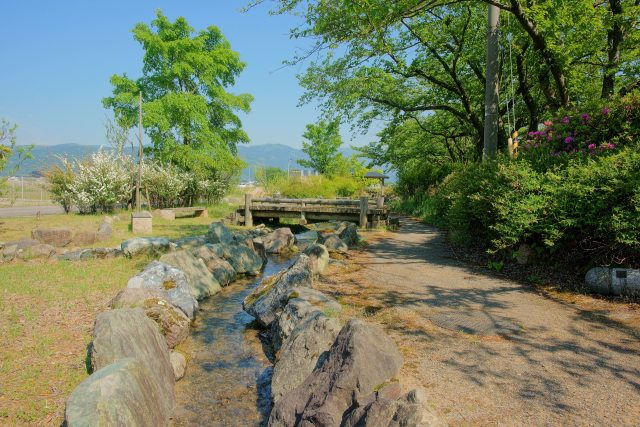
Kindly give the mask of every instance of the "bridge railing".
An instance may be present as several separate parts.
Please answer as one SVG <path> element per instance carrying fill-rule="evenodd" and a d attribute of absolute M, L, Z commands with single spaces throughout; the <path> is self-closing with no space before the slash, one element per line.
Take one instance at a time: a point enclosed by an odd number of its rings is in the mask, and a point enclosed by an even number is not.
<path fill-rule="evenodd" d="M 251 210 L 264 205 L 292 205 L 300 207 L 302 220 L 305 220 L 304 212 L 308 205 L 315 206 L 334 206 L 339 207 L 350 206 L 358 209 L 360 226 L 364 228 L 367 226 L 367 216 L 371 209 L 384 209 L 384 196 L 370 201 L 368 197 L 364 196 L 358 200 L 350 199 L 332 199 L 310 198 L 297 199 L 291 198 L 269 197 L 253 198 L 251 194 L 245 194 L 244 214 L 245 218 L 245 223 L 248 227 L 253 225 L 253 219 Z"/>

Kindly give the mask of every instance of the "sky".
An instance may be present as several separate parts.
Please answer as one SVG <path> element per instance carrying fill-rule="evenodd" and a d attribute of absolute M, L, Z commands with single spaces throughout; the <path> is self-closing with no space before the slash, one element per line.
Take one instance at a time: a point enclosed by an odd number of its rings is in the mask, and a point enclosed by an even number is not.
<path fill-rule="evenodd" d="M 297 107 L 302 91 L 295 76 L 306 66 L 283 67 L 282 63 L 308 47 L 310 41 L 289 39 L 289 29 L 296 25 L 298 18 L 291 16 L 269 16 L 269 1 L 244 13 L 240 11 L 250 0 L 149 1 L 145 0 L 69 1 L 0 0 L 0 112 L 0 116 L 19 126 L 17 134 L 19 144 L 50 145 L 68 143 L 99 145 L 106 143 L 104 123 L 112 115 L 102 107 L 101 99 L 111 94 L 110 75 L 125 73 L 135 79 L 141 75 L 143 50 L 132 36 L 131 30 L 137 22 L 151 23 L 158 8 L 172 20 L 183 15 L 192 27 L 199 30 L 211 25 L 217 25 L 247 66 L 230 92 L 249 93 L 255 97 L 250 114 L 241 117 L 252 144 L 280 143 L 300 148 L 305 125 L 317 121 L 319 113 L 313 104 Z M 343 127 L 343 138 L 347 144 L 361 145 L 370 141 L 372 136 L 350 136 Z"/>

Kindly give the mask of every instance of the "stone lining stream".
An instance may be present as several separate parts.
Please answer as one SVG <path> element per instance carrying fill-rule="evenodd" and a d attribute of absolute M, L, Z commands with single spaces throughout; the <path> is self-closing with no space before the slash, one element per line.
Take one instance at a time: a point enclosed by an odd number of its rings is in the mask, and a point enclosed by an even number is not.
<path fill-rule="evenodd" d="M 263 350 L 258 329 L 251 326 L 254 318 L 242 310 L 242 301 L 259 283 L 262 277 L 269 276 L 289 267 L 296 260 L 270 257 L 261 276 L 236 281 L 217 294 L 202 301 L 189 337 L 179 346 L 189 356 L 185 377 L 177 382 L 175 388 L 177 404 L 172 425 L 179 426 L 215 425 L 220 426 L 259 426 L 265 424 L 271 410 L 269 373 L 271 365 Z"/>

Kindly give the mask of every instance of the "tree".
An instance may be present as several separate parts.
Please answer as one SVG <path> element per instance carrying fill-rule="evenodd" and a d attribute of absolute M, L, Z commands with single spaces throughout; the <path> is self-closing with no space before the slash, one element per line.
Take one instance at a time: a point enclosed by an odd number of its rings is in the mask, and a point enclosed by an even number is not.
<path fill-rule="evenodd" d="M 292 63 L 314 58 L 299 80 L 306 91 L 302 102 L 320 100 L 324 115 L 341 117 L 365 130 L 375 119 L 395 124 L 409 120 L 424 124 L 433 113 L 446 117 L 445 122 L 455 123 L 455 138 L 439 138 L 442 142 L 467 144 L 470 140 L 476 148 L 474 157 L 478 161 L 483 142 L 486 30 L 487 4 L 494 4 L 502 10 L 502 35 L 501 84 L 503 88 L 500 106 L 501 145 L 506 146 L 507 135 L 515 128 L 527 127 L 535 131 L 541 120 L 572 104 L 587 104 L 620 91 L 640 85 L 640 72 L 638 63 L 640 3 L 636 0 L 572 1 L 557 0 L 537 1 L 511 0 L 402 0 L 391 2 L 381 0 L 324 2 L 313 0 L 279 0 L 273 13 L 298 13 L 305 17 L 304 23 L 292 30 L 292 37 L 309 37 L 315 43 L 308 53 L 292 59 Z M 510 60 L 507 47 L 513 50 L 514 97 L 510 97 Z M 441 127 L 420 126 L 421 131 L 432 136 L 450 131 Z M 507 105 L 510 112 L 516 111 L 515 126 L 507 116 Z"/>
<path fill-rule="evenodd" d="M 255 169 L 255 177 L 259 184 L 263 186 L 267 191 L 273 190 L 275 186 L 287 180 L 287 171 L 277 167 L 261 167 Z"/>
<path fill-rule="evenodd" d="M 153 145 L 145 151 L 161 162 L 170 162 L 205 179 L 228 179 L 241 169 L 242 162 L 237 155 L 236 144 L 250 141 L 236 113 L 249 111 L 253 97 L 248 94 L 235 95 L 227 91 L 244 68 L 244 64 L 217 27 L 211 26 L 197 33 L 182 16 L 172 22 L 158 10 L 150 27 L 143 23 L 137 24 L 133 29 L 134 39 L 142 45 L 144 52 L 142 77 L 136 80 L 129 79 L 125 74 L 112 76 L 113 95 L 103 99 L 103 106 L 113 110 L 118 125 L 126 129 L 136 126 L 138 114 L 138 96 L 142 91 L 143 101 L 143 126 Z"/>
<path fill-rule="evenodd" d="M 17 126 L 16 124 L 12 124 L 3 118 L 0 121 L 0 172 L 4 171 L 12 158 L 13 166 L 8 171 L 7 175 L 15 174 L 19 169 L 23 161 L 32 157 L 31 152 L 33 145 L 16 147 L 17 141 L 15 133 Z M 5 178 L 0 178 L 0 194 L 2 194 L 5 182 Z"/>
<path fill-rule="evenodd" d="M 338 150 L 342 144 L 342 140 L 339 131 L 339 121 L 333 120 L 329 122 L 322 120 L 317 124 L 307 124 L 303 137 L 309 142 L 303 142 L 303 147 L 302 151 L 306 153 L 310 160 L 297 160 L 298 164 L 315 170 L 322 174 L 329 175 L 334 174 L 337 161 L 341 154 Z"/>

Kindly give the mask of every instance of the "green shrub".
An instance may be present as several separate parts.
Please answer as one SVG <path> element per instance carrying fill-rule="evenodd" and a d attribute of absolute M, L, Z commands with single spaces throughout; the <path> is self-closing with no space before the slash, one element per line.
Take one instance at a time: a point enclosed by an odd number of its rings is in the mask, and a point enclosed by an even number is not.
<path fill-rule="evenodd" d="M 637 257 L 640 246 L 640 153 L 631 145 L 610 155 L 576 159 L 564 167 L 557 167 L 544 172 L 536 171 L 528 161 L 510 161 L 504 158 L 494 162 L 461 166 L 439 186 L 430 210 L 450 228 L 452 239 L 458 243 L 479 242 L 494 251 L 516 248 L 519 243 L 527 242 L 561 258 L 569 253 L 581 259 L 575 261 L 587 263 L 596 260 L 603 262 L 629 262 Z"/>
<path fill-rule="evenodd" d="M 275 192 L 279 192 L 283 197 L 298 198 L 324 198 L 347 197 L 356 197 L 365 192 L 367 182 L 363 179 L 350 176 L 336 176 L 331 178 L 320 175 L 318 176 L 311 176 L 299 179 L 284 180 L 273 187 Z"/>

